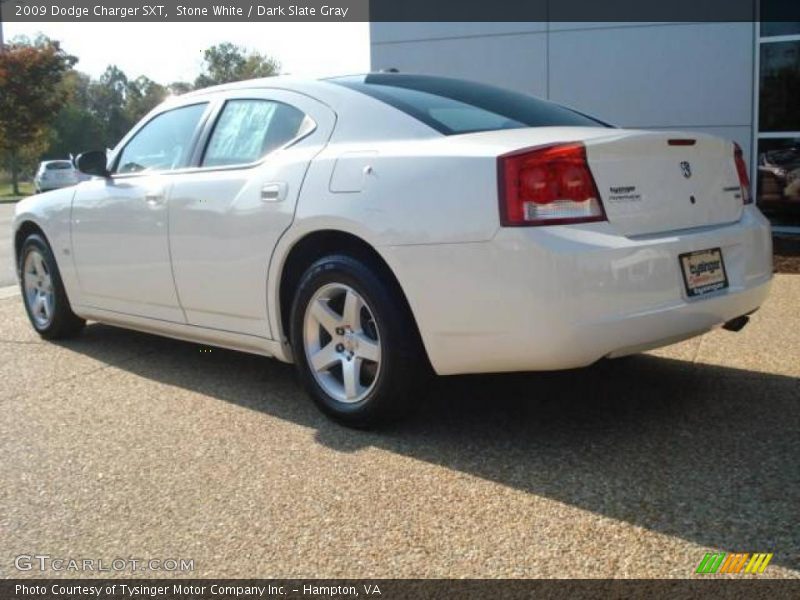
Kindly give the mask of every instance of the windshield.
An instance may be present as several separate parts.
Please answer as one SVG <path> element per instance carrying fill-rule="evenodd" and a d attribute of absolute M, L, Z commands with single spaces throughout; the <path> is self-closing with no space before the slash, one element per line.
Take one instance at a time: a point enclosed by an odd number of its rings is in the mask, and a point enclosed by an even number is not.
<path fill-rule="evenodd" d="M 368 95 L 394 107 L 421 121 L 443 134 L 448 135 L 516 128 L 556 126 L 611 127 L 608 124 L 565 107 L 527 95 L 484 84 L 455 79 L 429 76 L 385 73 L 333 78 L 327 81 L 341 85 Z"/>

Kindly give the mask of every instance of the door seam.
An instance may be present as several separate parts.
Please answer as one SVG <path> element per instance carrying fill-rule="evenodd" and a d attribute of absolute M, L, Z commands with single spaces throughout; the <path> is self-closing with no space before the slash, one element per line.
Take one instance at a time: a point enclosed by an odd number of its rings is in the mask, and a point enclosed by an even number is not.
<path fill-rule="evenodd" d="M 185 324 L 189 324 L 187 315 L 181 299 L 180 294 L 175 275 L 174 264 L 172 254 L 171 218 L 171 195 L 174 185 L 170 182 L 168 190 L 165 195 L 166 220 L 168 257 L 170 266 L 170 271 L 173 283 L 173 287 L 175 292 L 177 301 L 184 319 Z"/>

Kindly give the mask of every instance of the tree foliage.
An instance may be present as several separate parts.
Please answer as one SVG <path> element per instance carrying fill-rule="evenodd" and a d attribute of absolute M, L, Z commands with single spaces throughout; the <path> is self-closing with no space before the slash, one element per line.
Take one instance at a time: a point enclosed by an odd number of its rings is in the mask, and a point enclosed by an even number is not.
<path fill-rule="evenodd" d="M 78 60 L 62 51 L 58 42 L 41 37 L 32 43 L 26 40 L 5 45 L 0 54 L 0 156 L 11 174 L 14 193 L 18 193 L 18 173 L 32 157 L 38 154 L 46 147 L 49 129 L 56 115 L 67 100 L 61 83 L 65 74 Z"/>
<path fill-rule="evenodd" d="M 224 43 L 208 48 L 204 53 L 203 71 L 193 82 L 179 81 L 162 85 L 143 75 L 131 78 L 116 65 L 109 65 L 97 80 L 73 68 L 78 59 L 64 53 L 57 42 L 41 36 L 33 42 L 19 37 L 0 54 L 0 156 L 14 179 L 22 169 L 31 170 L 39 159 L 68 158 L 86 150 L 113 148 L 137 122 L 170 95 L 179 95 L 199 88 L 246 79 L 276 75 L 280 67 L 276 60 L 256 52 L 250 52 L 231 43 Z"/>
<path fill-rule="evenodd" d="M 274 59 L 256 52 L 248 52 L 243 48 L 234 44 L 226 42 L 209 48 L 204 51 L 204 71 L 195 79 L 195 88 L 200 88 L 232 82 L 277 75 L 280 69 L 280 63 Z"/>
<path fill-rule="evenodd" d="M 62 84 L 63 90 L 67 97 L 67 101 L 57 115 L 50 132 L 48 147 L 44 154 L 44 158 L 66 158 L 83 150 L 95 147 L 99 140 L 103 140 L 105 136 L 105 128 L 103 122 L 90 110 L 90 100 L 92 92 L 92 82 L 89 76 L 78 71 L 72 70 L 65 74 Z"/>

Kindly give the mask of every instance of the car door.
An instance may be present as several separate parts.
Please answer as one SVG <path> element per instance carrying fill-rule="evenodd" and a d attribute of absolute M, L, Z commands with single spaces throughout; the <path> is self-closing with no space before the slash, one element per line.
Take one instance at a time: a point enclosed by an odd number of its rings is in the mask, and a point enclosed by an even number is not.
<path fill-rule="evenodd" d="M 177 322 L 186 322 L 179 304 L 171 271 L 168 241 L 168 199 L 172 173 L 188 164 L 209 105 L 206 101 L 167 110 L 152 117 L 125 141 L 112 163 L 111 177 L 93 179 L 78 186 L 73 200 L 72 215 L 72 248 L 83 304 L 110 311 Z"/>
<path fill-rule="evenodd" d="M 267 273 L 272 251 L 281 235 L 291 224 L 299 192 L 309 163 L 325 146 L 333 130 L 336 115 L 329 107 L 305 95 L 284 90 L 256 89 L 231 92 L 224 97 L 215 117 L 209 120 L 195 170 L 175 176 L 170 196 L 169 211 L 172 264 L 178 294 L 188 322 L 193 325 L 268 338 L 272 338 L 267 315 Z"/>

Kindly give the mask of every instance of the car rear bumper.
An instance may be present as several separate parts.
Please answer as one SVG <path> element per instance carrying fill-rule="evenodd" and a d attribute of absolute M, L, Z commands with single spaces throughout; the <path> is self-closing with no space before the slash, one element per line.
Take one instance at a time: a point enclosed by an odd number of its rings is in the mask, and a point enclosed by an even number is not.
<path fill-rule="evenodd" d="M 502 228 L 490 242 L 478 243 L 384 247 L 384 253 L 406 292 L 434 369 L 440 374 L 562 369 L 585 366 L 607 356 L 619 356 L 672 343 L 698 335 L 759 307 L 767 296 L 772 276 L 770 225 L 754 207 L 747 207 L 739 223 L 633 238 L 617 235 L 609 223 L 531 228 Z M 687 296 L 677 257 L 681 253 L 721 247 L 730 288 L 696 300 Z"/>

